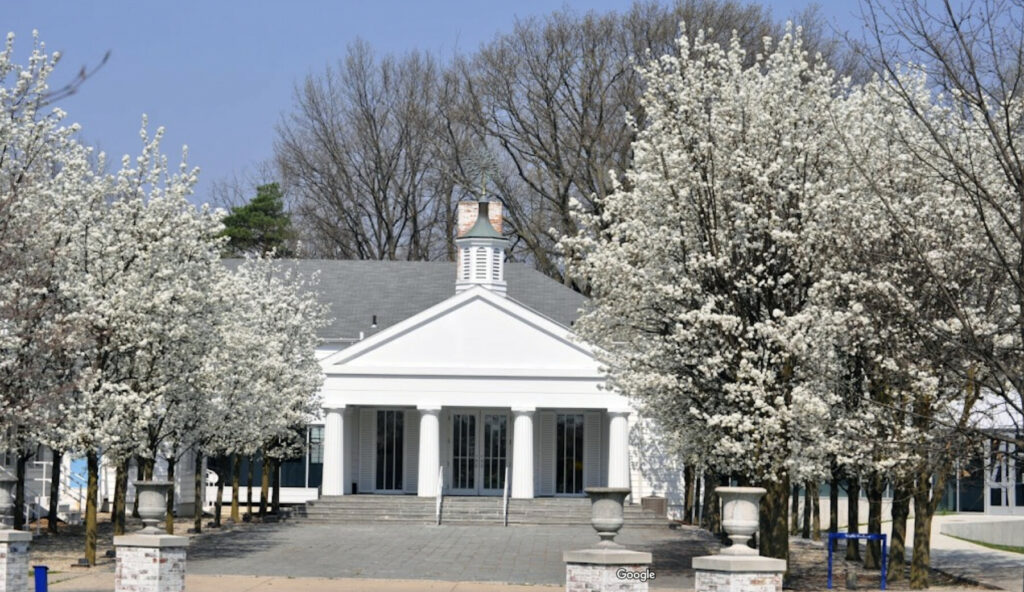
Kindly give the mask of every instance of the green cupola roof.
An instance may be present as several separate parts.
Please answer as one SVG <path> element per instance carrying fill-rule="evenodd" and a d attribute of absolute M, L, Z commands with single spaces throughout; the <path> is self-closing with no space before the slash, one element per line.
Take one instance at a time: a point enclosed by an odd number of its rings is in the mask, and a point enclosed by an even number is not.
<path fill-rule="evenodd" d="M 489 202 L 481 200 L 478 204 L 479 208 L 477 218 L 474 225 L 460 238 L 466 239 L 473 238 L 504 239 L 501 233 L 496 230 L 490 222 L 488 210 L 489 206 Z"/>

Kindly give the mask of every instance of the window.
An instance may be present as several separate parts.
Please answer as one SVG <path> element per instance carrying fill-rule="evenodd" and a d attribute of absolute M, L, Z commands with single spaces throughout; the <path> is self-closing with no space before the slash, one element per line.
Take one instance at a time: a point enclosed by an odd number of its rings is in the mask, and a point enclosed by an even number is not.
<path fill-rule="evenodd" d="M 309 460 L 307 482 L 306 486 L 312 488 L 319 487 L 322 483 L 324 426 L 311 426 L 309 429 Z"/>
<path fill-rule="evenodd" d="M 377 446 L 376 469 L 376 489 L 384 491 L 395 491 L 403 489 L 403 469 L 404 411 L 396 410 L 377 410 Z"/>
<path fill-rule="evenodd" d="M 556 420 L 556 494 L 579 494 L 583 492 L 583 451 L 584 447 L 583 430 L 584 415 L 580 414 L 558 414 Z"/>

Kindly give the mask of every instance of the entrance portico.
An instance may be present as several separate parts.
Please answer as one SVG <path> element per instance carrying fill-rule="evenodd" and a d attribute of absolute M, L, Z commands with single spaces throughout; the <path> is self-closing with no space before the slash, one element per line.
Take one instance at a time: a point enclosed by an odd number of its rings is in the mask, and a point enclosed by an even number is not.
<path fill-rule="evenodd" d="M 324 409 L 325 421 L 323 495 L 342 495 L 354 493 L 396 493 L 435 497 L 441 478 L 445 495 L 504 495 L 507 478 L 509 494 L 514 499 L 528 499 L 538 496 L 582 496 L 584 487 L 617 483 L 629 487 L 628 410 L 472 407 L 431 405 L 399 407 L 336 405 Z"/>
<path fill-rule="evenodd" d="M 324 358 L 323 416 L 325 421 L 324 496 L 358 493 L 400 493 L 436 497 L 440 485 L 446 495 L 503 495 L 507 486 L 512 498 L 529 499 L 538 496 L 580 496 L 586 486 L 630 486 L 628 400 L 604 387 L 605 379 L 594 353 L 565 327 L 482 285 L 466 285 L 452 297 L 378 333 Z"/>

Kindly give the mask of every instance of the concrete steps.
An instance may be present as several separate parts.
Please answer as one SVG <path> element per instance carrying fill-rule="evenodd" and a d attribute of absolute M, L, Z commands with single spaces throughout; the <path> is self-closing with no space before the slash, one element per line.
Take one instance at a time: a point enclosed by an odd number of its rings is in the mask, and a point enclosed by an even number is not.
<path fill-rule="evenodd" d="M 327 496 L 295 508 L 291 514 L 295 522 L 325 524 L 385 522 L 435 523 L 436 499 L 411 496 L 367 495 Z M 590 521 L 590 500 L 583 498 L 538 498 L 531 500 L 509 500 L 509 524 L 589 525 Z M 443 499 L 442 524 L 501 524 L 503 520 L 502 499 L 497 497 L 450 496 Z M 638 504 L 625 507 L 626 526 L 664 529 L 670 525 L 669 521 L 641 508 Z"/>

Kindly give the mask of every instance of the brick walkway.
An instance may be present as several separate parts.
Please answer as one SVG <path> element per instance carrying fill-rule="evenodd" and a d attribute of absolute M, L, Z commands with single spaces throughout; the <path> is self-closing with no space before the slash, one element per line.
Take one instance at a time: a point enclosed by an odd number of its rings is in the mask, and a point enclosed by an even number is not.
<path fill-rule="evenodd" d="M 193 574 L 227 574 L 291 577 L 402 579 L 529 584 L 562 584 L 565 578 L 561 551 L 589 546 L 598 540 L 592 528 L 576 526 L 434 526 L 401 524 L 299 525 L 285 524 L 246 527 L 196 539 L 189 550 L 188 573 Z M 692 587 L 691 557 L 708 553 L 714 546 L 703 532 L 693 529 L 630 529 L 626 527 L 617 540 L 633 549 L 650 551 L 654 554 L 655 588 L 687 589 Z"/>

